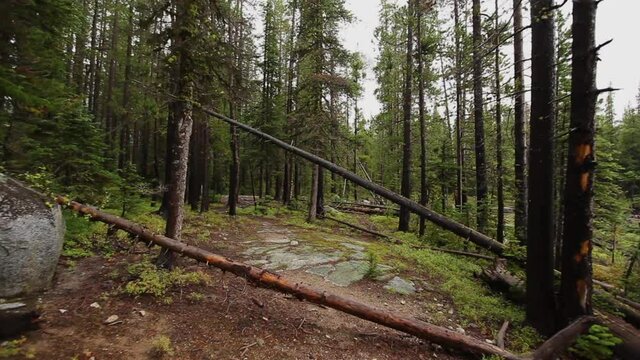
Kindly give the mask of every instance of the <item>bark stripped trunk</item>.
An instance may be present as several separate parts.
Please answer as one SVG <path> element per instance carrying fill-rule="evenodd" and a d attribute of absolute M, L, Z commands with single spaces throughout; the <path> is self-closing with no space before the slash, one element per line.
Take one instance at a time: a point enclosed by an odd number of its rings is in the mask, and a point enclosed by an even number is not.
<path fill-rule="evenodd" d="M 248 280 L 257 286 L 293 295 L 299 299 L 326 306 L 353 316 L 407 333 L 431 342 L 437 343 L 466 353 L 477 354 L 497 355 L 508 359 L 519 359 L 516 355 L 480 340 L 459 333 L 454 331 L 397 314 L 378 309 L 355 300 L 332 294 L 300 283 L 294 282 L 280 275 L 242 263 L 234 261 L 202 249 L 195 247 L 165 236 L 154 234 L 145 228 L 132 222 L 75 202 L 69 202 L 66 198 L 58 197 L 57 202 L 62 205 L 68 206 L 75 211 L 83 215 L 89 215 L 93 221 L 100 221 L 132 234 L 141 241 L 158 245 L 191 258 Z"/>
<path fill-rule="evenodd" d="M 527 225 L 527 190 L 526 170 L 527 166 L 526 153 L 525 114 L 524 75 L 523 65 L 524 55 L 522 33 L 522 0 L 513 0 L 514 8 L 514 73 L 515 93 L 514 112 L 515 168 L 515 236 L 521 245 L 526 245 Z"/>
<path fill-rule="evenodd" d="M 498 0 L 495 0 L 495 44 L 496 48 L 495 53 L 495 75 L 496 79 L 495 88 L 496 103 L 495 107 L 496 135 L 497 174 L 497 201 L 498 213 L 496 235 L 496 240 L 504 244 L 504 197 L 503 174 L 503 160 L 502 147 L 503 143 L 502 136 L 501 89 L 500 58 L 500 36 L 499 23 Z"/>
<path fill-rule="evenodd" d="M 532 0 L 531 5 L 532 31 L 532 56 L 530 138 L 529 157 L 529 181 L 527 266 L 526 270 L 527 304 L 526 309 L 528 321 L 542 334 L 552 334 L 556 329 L 556 310 L 553 285 L 554 275 L 554 232 L 553 145 L 555 115 L 555 93 L 554 89 L 555 69 L 555 39 L 553 7 L 554 0 Z"/>
<path fill-rule="evenodd" d="M 595 35 L 597 0 L 573 0 L 572 80 L 570 129 L 569 140 L 569 154 L 567 159 L 564 210 L 564 223 L 562 257 L 562 277 L 560 295 L 560 302 L 564 324 L 580 316 L 592 314 L 591 296 L 592 292 L 592 270 L 591 257 L 593 233 L 592 223 L 593 213 L 593 181 L 595 165 L 595 151 L 594 146 L 596 105 L 598 94 L 596 86 L 596 67 L 598 54 L 595 45 Z"/>
<path fill-rule="evenodd" d="M 402 196 L 384 187 L 363 178 L 337 165 L 326 160 L 269 135 L 228 117 L 210 110 L 200 107 L 200 109 L 211 116 L 235 125 L 239 128 L 307 160 L 341 176 L 350 181 L 374 193 L 399 205 L 407 207 L 411 211 L 418 215 L 423 216 L 428 220 L 439 226 L 484 248 L 497 254 L 501 254 L 504 250 L 504 246 L 493 239 L 464 225 L 435 212 L 422 206 L 418 203 Z"/>
<path fill-rule="evenodd" d="M 485 149 L 483 96 L 482 83 L 482 78 L 483 74 L 481 52 L 482 54 L 481 43 L 482 45 L 481 13 L 480 0 L 473 0 L 473 74 L 474 108 L 475 138 L 476 179 L 477 229 L 481 232 L 485 232 L 488 219 L 488 210 L 486 202 L 486 197 L 487 191 Z"/>
<path fill-rule="evenodd" d="M 167 165 L 169 169 L 169 177 L 168 190 L 166 194 L 167 200 L 167 217 L 165 235 L 180 242 L 184 215 L 183 204 L 186 187 L 189 146 L 193 123 L 192 114 L 192 102 L 188 100 L 193 98 L 193 84 L 190 78 L 192 72 L 189 48 L 189 39 L 193 30 L 193 23 L 190 18 L 192 15 L 194 4 L 192 0 L 176 0 L 176 9 L 174 47 L 174 51 L 176 55 L 176 69 L 173 73 L 175 77 L 173 81 L 176 87 L 174 98 L 185 100 L 176 100 L 172 105 L 173 115 L 170 120 L 175 123 L 172 128 L 175 132 L 174 143 L 168 144 L 168 150 L 171 160 Z M 176 254 L 166 246 L 156 260 L 157 265 L 172 269 Z"/>
<path fill-rule="evenodd" d="M 413 49 L 413 9 L 414 7 L 413 0 L 408 0 L 407 29 L 407 44 L 405 76 L 405 81 L 403 93 L 403 152 L 402 163 L 401 186 L 401 194 L 406 198 L 411 198 L 411 117 L 412 99 Z M 408 208 L 401 206 L 400 210 L 398 231 L 409 231 L 410 213 Z"/>
<path fill-rule="evenodd" d="M 428 200 L 428 192 L 426 167 L 427 165 L 427 148 L 425 110 L 424 77 L 423 51 L 422 42 L 422 5 L 417 3 L 417 32 L 418 80 L 419 111 L 420 141 L 420 204 L 426 207 Z M 419 235 L 422 236 L 425 234 L 425 225 L 426 219 L 421 215 L 419 222 Z M 442 196 L 445 197 L 444 191 Z"/>

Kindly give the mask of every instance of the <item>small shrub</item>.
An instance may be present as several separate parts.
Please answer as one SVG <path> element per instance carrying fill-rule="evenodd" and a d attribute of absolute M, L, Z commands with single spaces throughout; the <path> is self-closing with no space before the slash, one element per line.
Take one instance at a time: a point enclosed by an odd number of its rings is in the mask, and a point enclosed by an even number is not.
<path fill-rule="evenodd" d="M 175 353 L 172 343 L 171 339 L 167 336 L 163 335 L 158 335 L 160 336 L 155 337 L 152 341 L 151 355 L 155 358 L 160 359 L 169 356 L 173 356 Z"/>
<path fill-rule="evenodd" d="M 371 252 L 367 252 L 366 256 L 367 256 L 368 267 L 365 276 L 367 278 L 375 278 L 381 274 L 381 272 L 378 266 L 380 260 L 378 256 L 375 253 Z"/>
<path fill-rule="evenodd" d="M 591 326 L 588 333 L 580 336 L 569 350 L 573 353 L 582 358 L 589 360 L 602 360 L 611 359 L 613 355 L 613 348 L 622 342 L 622 340 L 613 335 L 607 327 L 595 324 Z"/>
<path fill-rule="evenodd" d="M 145 261 L 140 263 L 129 266 L 128 272 L 134 279 L 125 284 L 124 293 L 134 296 L 145 295 L 150 295 L 158 298 L 166 303 L 170 303 L 173 299 L 167 293 L 175 287 L 184 287 L 190 285 L 205 285 L 210 284 L 211 280 L 207 274 L 198 271 L 192 272 L 188 272 L 178 268 L 171 271 L 160 269 L 149 261 Z"/>

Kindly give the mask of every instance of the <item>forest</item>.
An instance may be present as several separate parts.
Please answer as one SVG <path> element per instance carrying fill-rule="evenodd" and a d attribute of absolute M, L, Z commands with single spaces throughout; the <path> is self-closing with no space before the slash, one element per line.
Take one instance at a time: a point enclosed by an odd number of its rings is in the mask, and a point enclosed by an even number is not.
<path fill-rule="evenodd" d="M 635 100 L 621 112 L 616 108 L 617 84 L 596 82 L 600 57 L 612 40 L 597 43 L 597 9 L 611 5 L 603 0 L 374 0 L 378 19 L 360 19 L 345 0 L 5 0 L 0 3 L 0 183 L 8 177 L 45 195 L 47 207 L 61 206 L 67 229 L 52 284 L 39 301 L 39 329 L 0 341 L 0 358 L 357 359 L 489 358 L 578 359 L 639 359 L 640 347 L 640 85 Z M 376 21 L 372 57 L 347 48 L 345 28 L 359 21 Z M 0 262 L 13 257 L 13 240 L 4 239 L 5 211 L 22 212 L 0 185 Z M 379 108 L 372 110 L 364 95 L 372 85 Z M 8 271 L 0 276 L 0 289 L 14 281 Z"/>

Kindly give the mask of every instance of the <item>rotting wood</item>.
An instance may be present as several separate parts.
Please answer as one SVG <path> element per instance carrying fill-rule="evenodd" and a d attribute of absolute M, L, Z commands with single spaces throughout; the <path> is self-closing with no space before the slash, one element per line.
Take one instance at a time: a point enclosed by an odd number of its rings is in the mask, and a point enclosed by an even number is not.
<path fill-rule="evenodd" d="M 590 326 L 596 322 L 596 318 L 592 316 L 585 316 L 578 319 L 562 330 L 558 332 L 539 347 L 534 353 L 532 359 L 539 360 L 554 359 L 557 354 L 562 352 L 569 348 L 581 334 L 585 332 Z"/>
<path fill-rule="evenodd" d="M 384 198 L 408 209 L 418 215 L 424 216 L 428 220 L 444 229 L 452 232 L 455 234 L 499 255 L 504 251 L 504 245 L 484 234 L 427 208 L 412 200 L 402 196 L 382 186 L 367 180 L 325 159 L 319 157 L 242 123 L 221 114 L 194 104 L 207 114 L 230 124 L 232 124 L 245 131 L 263 139 L 283 149 L 301 157 L 349 180 L 356 184 L 377 194 Z"/>
<path fill-rule="evenodd" d="M 381 310 L 357 301 L 310 287 L 301 283 L 292 281 L 278 274 L 242 263 L 234 261 L 202 249 L 152 232 L 142 226 L 127 220 L 65 198 L 59 195 L 55 200 L 60 204 L 66 206 L 82 215 L 88 216 L 93 220 L 112 225 L 118 229 L 128 232 L 136 236 L 139 240 L 148 244 L 155 244 L 171 250 L 178 254 L 191 258 L 243 278 L 257 286 L 293 295 L 299 299 L 326 306 L 381 325 L 395 329 L 431 342 L 467 353 L 497 355 L 509 359 L 520 359 L 516 355 L 480 340 L 459 333 L 454 331 L 401 315 Z"/>

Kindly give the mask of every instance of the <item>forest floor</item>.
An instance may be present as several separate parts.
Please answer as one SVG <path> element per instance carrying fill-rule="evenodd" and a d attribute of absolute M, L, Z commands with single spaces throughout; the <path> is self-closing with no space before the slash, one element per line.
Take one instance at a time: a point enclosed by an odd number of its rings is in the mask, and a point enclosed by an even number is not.
<path fill-rule="evenodd" d="M 157 251 L 131 241 L 121 234 L 115 240 L 116 250 L 77 259 L 65 258 L 60 263 L 53 288 L 39 299 L 42 316 L 39 330 L 26 334 L 11 358 L 74 359 L 140 359 L 153 358 L 210 359 L 457 359 L 463 356 L 405 334 L 330 309 L 304 302 L 274 291 L 253 287 L 243 279 L 212 269 L 187 258 L 179 258 L 177 275 L 169 278 L 160 271 L 145 266 Z M 258 216 L 250 209 L 235 218 L 228 218 L 221 205 L 206 214 L 188 213 L 184 241 L 220 254 L 280 273 L 291 279 L 372 305 L 436 324 L 491 342 L 503 320 L 509 320 L 513 324 L 507 336 L 507 347 L 517 352 L 529 350 L 539 340 L 530 329 L 522 326 L 522 310 L 493 294 L 473 277 L 473 273 L 489 263 L 425 250 L 411 250 L 405 245 L 394 245 L 360 232 L 354 232 L 325 221 L 312 225 L 301 220 L 304 214 L 275 209 Z M 368 216 L 350 216 L 350 221 L 373 227 Z M 387 220 L 379 217 L 378 228 Z M 152 229 L 157 219 L 147 221 Z"/>

